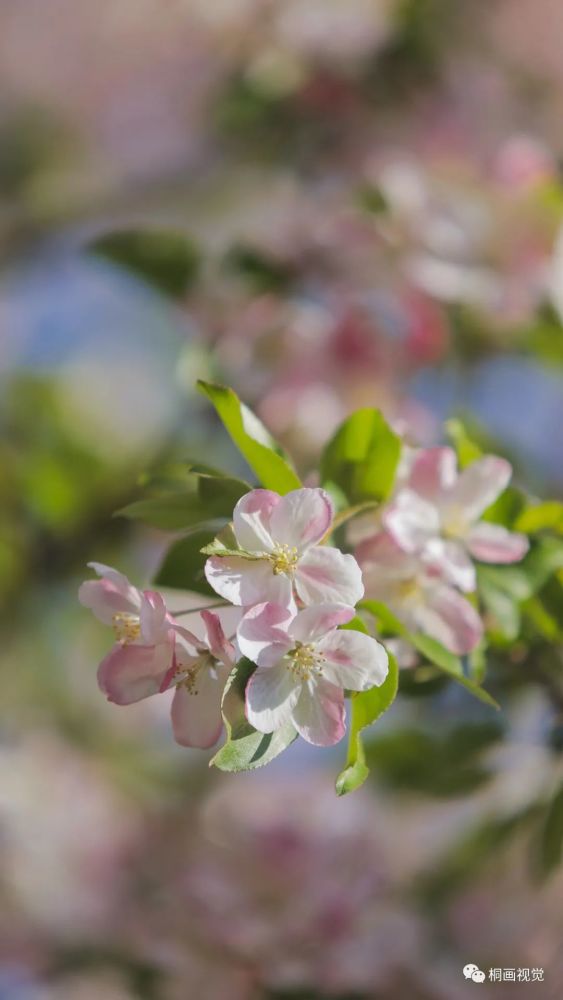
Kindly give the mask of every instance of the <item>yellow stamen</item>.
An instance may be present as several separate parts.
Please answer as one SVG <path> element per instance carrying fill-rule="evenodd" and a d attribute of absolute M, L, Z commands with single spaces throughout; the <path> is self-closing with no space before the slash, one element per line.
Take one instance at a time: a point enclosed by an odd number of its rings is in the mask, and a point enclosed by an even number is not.
<path fill-rule="evenodd" d="M 140 637 L 141 633 L 140 621 L 138 617 L 132 614 L 123 612 L 113 614 L 112 619 L 112 626 L 117 640 L 126 644 L 131 644 Z"/>
<path fill-rule="evenodd" d="M 197 695 L 199 692 L 197 686 L 197 680 L 202 670 L 215 668 L 217 661 L 207 650 L 204 650 L 197 661 L 189 667 L 181 670 L 173 679 L 173 683 L 178 686 L 182 686 L 192 695 Z"/>
<path fill-rule="evenodd" d="M 454 507 L 443 517 L 442 524 L 442 535 L 447 539 L 457 539 L 464 536 L 467 532 L 468 524 L 466 516 L 464 512 L 461 508 Z"/>
<path fill-rule="evenodd" d="M 309 680 L 312 675 L 320 676 L 322 673 L 322 664 L 325 660 L 323 654 L 316 652 L 313 644 L 302 644 L 297 642 L 295 648 L 288 654 L 289 658 L 288 669 L 293 673 L 295 677 L 301 680 Z"/>
<path fill-rule="evenodd" d="M 297 547 L 291 547 L 286 543 L 276 545 L 274 551 L 268 556 L 273 564 L 273 570 L 274 574 L 278 575 L 282 573 L 292 575 L 297 564 L 299 556 Z"/>
<path fill-rule="evenodd" d="M 398 590 L 400 599 L 405 601 L 416 596 L 420 590 L 419 585 L 415 577 L 413 577 L 402 581 L 398 585 Z"/>

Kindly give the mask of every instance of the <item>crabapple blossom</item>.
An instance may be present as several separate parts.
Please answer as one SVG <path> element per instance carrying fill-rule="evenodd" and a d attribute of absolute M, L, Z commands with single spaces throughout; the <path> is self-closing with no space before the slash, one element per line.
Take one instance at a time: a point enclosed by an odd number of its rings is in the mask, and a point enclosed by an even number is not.
<path fill-rule="evenodd" d="M 141 591 L 131 585 L 124 575 L 113 569 L 98 563 L 89 563 L 101 578 L 84 582 L 79 589 L 79 598 L 82 604 L 91 609 L 99 620 L 112 626 L 117 641 L 98 667 L 98 684 L 111 702 L 120 705 L 130 704 L 176 686 L 171 708 L 172 725 L 176 741 L 182 745 L 203 748 L 211 747 L 218 739 L 222 728 L 221 699 L 223 689 L 234 662 L 234 647 L 226 638 L 218 615 L 207 610 L 201 611 L 199 636 L 177 623 L 168 611 L 162 595 L 153 591 Z"/>
<path fill-rule="evenodd" d="M 396 616 L 410 629 L 423 632 L 437 640 L 456 655 L 465 655 L 475 647 L 482 636 L 483 628 L 480 617 L 472 604 L 447 582 L 432 572 L 416 555 L 403 551 L 394 538 L 388 532 L 381 532 L 371 539 L 364 542 L 357 548 L 356 555 L 362 568 L 368 597 L 385 603 Z"/>
<path fill-rule="evenodd" d="M 354 609 L 338 604 L 328 604 L 308 607 L 297 613 L 278 604 L 264 603 L 252 607 L 242 618 L 236 635 L 241 653 L 257 664 L 258 668 L 251 677 L 246 688 L 246 715 L 249 722 L 260 732 L 270 733 L 290 721 L 305 740 L 315 745 L 326 746 L 339 742 L 345 731 L 344 688 L 356 691 L 365 691 L 382 684 L 388 673 L 388 658 L 384 647 L 372 637 L 353 630 L 339 630 L 337 626 L 352 620 Z"/>
<path fill-rule="evenodd" d="M 504 526 L 479 520 L 483 513 L 507 487 L 512 471 L 510 464 L 502 458 L 486 455 L 458 473 L 456 455 L 449 447 L 438 447 L 420 451 L 414 459 L 406 484 L 396 495 L 382 515 L 382 525 L 405 552 L 420 555 L 421 559 L 450 582 L 464 591 L 475 590 L 476 574 L 472 558 L 489 563 L 511 563 L 520 560 L 529 548 L 526 536 L 508 531 Z"/>
<path fill-rule="evenodd" d="M 294 603 L 295 596 L 307 605 L 335 602 L 354 606 L 364 593 L 360 569 L 354 557 L 333 547 L 319 544 L 331 529 L 334 514 L 333 505 L 327 493 L 323 489 L 302 488 L 281 496 L 269 490 L 257 489 L 246 494 L 237 502 L 233 515 L 233 530 L 242 555 L 214 555 L 207 560 L 205 570 L 207 580 L 218 594 L 234 604 L 249 607 L 259 603 L 271 602 L 287 606 Z"/>

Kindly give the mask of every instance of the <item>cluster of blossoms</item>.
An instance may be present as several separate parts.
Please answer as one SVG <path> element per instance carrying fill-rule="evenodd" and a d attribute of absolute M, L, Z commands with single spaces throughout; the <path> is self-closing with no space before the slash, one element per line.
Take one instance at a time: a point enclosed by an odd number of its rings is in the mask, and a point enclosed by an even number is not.
<path fill-rule="evenodd" d="M 326 746 L 338 742 L 345 733 L 344 689 L 363 692 L 383 683 L 388 671 L 388 655 L 379 641 L 358 631 L 338 629 L 354 617 L 354 607 L 364 594 L 361 570 L 355 558 L 323 543 L 331 532 L 334 510 L 325 490 L 302 488 L 282 497 L 269 490 L 255 489 L 241 498 L 233 511 L 233 529 L 239 549 L 232 553 L 210 556 L 205 568 L 207 579 L 220 596 L 241 609 L 236 635 L 226 638 L 218 611 L 202 610 L 200 635 L 181 626 L 167 610 L 162 596 L 152 591 L 138 592 L 121 573 L 96 563 L 91 564 L 102 579 L 82 584 L 79 600 L 114 629 L 116 644 L 99 666 L 98 683 L 111 702 L 128 704 L 175 686 L 171 717 L 176 740 L 185 746 L 212 747 L 221 732 L 221 696 L 230 672 L 238 658 L 245 656 L 257 666 L 246 688 L 246 716 L 258 732 L 272 733 L 290 721 L 299 734 L 311 744 Z"/>
<path fill-rule="evenodd" d="M 455 452 L 447 446 L 416 451 L 407 461 L 394 496 L 376 516 L 366 517 L 355 527 L 356 557 L 361 567 L 368 597 L 384 602 L 408 628 L 426 633 L 456 654 L 465 655 L 475 648 L 482 636 L 483 624 L 476 608 L 463 594 L 475 591 L 477 580 L 473 559 L 487 563 L 505 564 L 519 561 L 529 548 L 526 536 L 508 531 L 505 527 L 480 519 L 485 511 L 507 487 L 512 473 L 511 465 L 504 459 L 492 456 L 479 458 L 459 474 Z"/>
<path fill-rule="evenodd" d="M 237 661 L 244 657 L 256 666 L 245 688 L 245 717 L 257 732 L 270 734 L 290 724 L 308 743 L 326 747 L 340 741 L 346 729 L 344 691 L 365 692 L 383 683 L 388 673 L 388 653 L 376 639 L 356 629 L 341 629 L 354 618 L 356 605 L 365 596 L 385 603 L 407 628 L 433 637 L 458 656 L 467 654 L 478 645 L 484 631 L 478 609 L 464 594 L 476 590 L 475 559 L 492 563 L 511 563 L 521 559 L 529 546 L 526 537 L 479 518 L 508 485 L 512 469 L 506 460 L 484 456 L 458 474 L 455 452 L 445 446 L 405 453 L 393 495 L 377 512 L 357 519 L 350 534 L 356 545 L 354 556 L 326 543 L 333 531 L 334 511 L 330 496 L 321 488 L 300 488 L 281 496 L 268 489 L 254 489 L 239 499 L 232 516 L 233 548 L 226 548 L 217 540 L 205 565 L 206 580 L 225 602 L 225 608 L 200 610 L 190 630 L 177 621 L 158 592 L 136 590 L 122 574 L 101 564 L 91 563 L 101 579 L 83 583 L 79 599 L 115 631 L 116 643 L 99 667 L 98 683 L 111 702 L 123 705 L 175 688 L 171 711 L 175 739 L 182 745 L 208 748 L 218 740 L 222 727 L 221 701 L 226 682 Z M 225 635 L 225 611 L 229 610 L 233 634 Z"/>
<path fill-rule="evenodd" d="M 128 705 L 175 686 L 171 712 L 174 735 L 179 744 L 203 748 L 212 746 L 219 737 L 222 725 L 220 706 L 222 691 L 235 660 L 234 645 L 226 638 L 218 615 L 206 610 L 200 612 L 198 635 L 179 624 L 167 610 L 163 597 L 155 591 L 138 591 L 124 575 L 109 567 L 98 563 L 89 563 L 101 579 L 82 583 L 78 596 L 82 604 L 91 609 L 100 621 L 112 626 L 117 641 L 98 667 L 98 684 L 111 702 L 120 705 Z"/>

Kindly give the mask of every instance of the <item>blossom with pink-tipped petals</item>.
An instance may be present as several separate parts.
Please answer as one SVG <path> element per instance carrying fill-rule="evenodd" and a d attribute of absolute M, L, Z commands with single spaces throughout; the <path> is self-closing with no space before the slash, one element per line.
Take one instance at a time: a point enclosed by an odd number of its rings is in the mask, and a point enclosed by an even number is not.
<path fill-rule="evenodd" d="M 520 560 L 528 550 L 528 540 L 524 535 L 508 531 L 504 526 L 480 520 L 483 513 L 506 488 L 511 478 L 512 468 L 506 460 L 493 456 L 485 456 L 458 473 L 455 452 L 446 446 L 419 451 L 415 458 L 406 484 L 396 495 L 382 515 L 383 526 L 405 552 L 418 554 L 429 565 L 461 590 L 470 591 L 475 589 L 476 577 L 472 558 L 489 563 L 512 563 Z"/>
<path fill-rule="evenodd" d="M 281 496 L 269 490 L 256 489 L 243 496 L 238 502 L 233 513 L 233 530 L 240 549 L 254 558 L 235 555 L 214 555 L 207 560 L 205 570 L 207 580 L 219 595 L 236 605 L 250 607 L 258 603 L 271 602 L 287 606 L 293 604 L 295 595 L 306 605 L 337 602 L 352 606 L 364 595 L 361 572 L 354 557 L 335 548 L 319 544 L 331 529 L 334 513 L 332 502 L 323 489 L 302 488 Z"/>
<path fill-rule="evenodd" d="M 479 614 L 470 602 L 448 583 L 431 572 L 416 555 L 403 551 L 389 533 L 382 532 L 361 544 L 355 552 L 362 567 L 367 597 L 385 603 L 401 622 L 413 631 L 425 633 L 438 641 L 455 654 L 464 655 L 470 652 L 482 638 L 483 626 Z"/>
<path fill-rule="evenodd" d="M 372 637 L 353 630 L 341 630 L 337 627 L 353 618 L 353 609 L 339 604 L 312 606 L 296 613 L 278 604 L 264 603 L 251 608 L 241 620 L 237 634 L 240 652 L 258 665 L 250 679 L 246 691 L 246 717 L 259 732 L 271 733 L 290 721 L 303 738 L 314 745 L 329 746 L 339 741 L 345 733 L 344 689 L 363 691 L 382 684 L 388 673 L 388 658 L 384 647 Z"/>
<path fill-rule="evenodd" d="M 234 646 L 226 639 L 218 614 L 203 610 L 193 626 L 197 634 L 183 627 L 171 616 L 161 595 L 153 591 L 141 591 L 134 587 L 122 573 L 98 563 L 89 563 L 101 579 L 85 581 L 80 587 L 79 598 L 82 604 L 91 609 L 99 620 L 113 627 L 116 642 L 98 667 L 98 684 L 110 702 L 120 705 L 127 705 L 176 686 L 171 712 L 174 735 L 177 742 L 186 746 L 208 748 L 218 740 L 222 728 L 221 699 L 226 680 L 234 662 Z"/>

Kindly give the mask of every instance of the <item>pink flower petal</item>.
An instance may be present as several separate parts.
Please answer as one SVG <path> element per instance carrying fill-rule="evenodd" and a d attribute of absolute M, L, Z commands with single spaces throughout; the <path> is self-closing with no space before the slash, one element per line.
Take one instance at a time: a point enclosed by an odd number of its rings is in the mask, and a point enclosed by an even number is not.
<path fill-rule="evenodd" d="M 427 603 L 421 603 L 412 613 L 418 627 L 441 643 L 452 652 L 458 655 L 464 655 L 470 652 L 480 641 L 483 631 L 483 625 L 479 615 L 473 606 L 453 588 L 446 585 L 441 585 L 427 591 L 426 597 Z"/>
<path fill-rule="evenodd" d="M 372 567 L 375 572 L 378 568 L 385 579 L 404 579 L 414 575 L 420 569 L 420 563 L 417 557 L 404 551 L 393 537 L 387 532 L 379 532 L 378 534 L 360 544 L 356 550 L 355 555 L 364 573 L 365 582 L 365 570 Z"/>
<path fill-rule="evenodd" d="M 354 608 L 341 604 L 325 604 L 321 605 L 308 607 L 298 613 L 289 625 L 288 630 L 293 639 L 302 643 L 308 643 L 319 639 L 328 632 L 337 628 L 337 626 L 349 622 L 354 616 Z"/>
<path fill-rule="evenodd" d="M 430 538 L 434 537 L 440 533 L 440 521 L 437 507 L 420 497 L 413 490 L 403 489 L 383 513 L 382 520 L 385 528 L 401 548 L 408 552 L 414 552 L 420 550 Z"/>
<path fill-rule="evenodd" d="M 103 579 L 86 581 L 80 586 L 78 595 L 81 603 L 92 611 L 99 620 L 108 625 L 112 624 L 114 614 L 121 613 L 138 615 L 141 602 L 141 594 L 136 588 L 132 586 L 124 575 L 102 564 L 93 562 L 87 565 L 93 568 Z"/>
<path fill-rule="evenodd" d="M 235 605 L 248 607 L 268 601 L 288 605 L 292 599 L 292 583 L 290 578 L 282 573 L 274 575 L 272 563 L 268 560 L 258 559 L 251 560 L 236 556 L 213 556 L 208 559 L 205 565 L 205 575 L 209 583 L 218 594 Z"/>
<path fill-rule="evenodd" d="M 468 592 L 475 590 L 476 584 L 476 574 L 474 565 L 463 543 L 456 540 L 448 540 L 441 538 L 435 538 L 428 542 L 424 551 L 424 563 L 430 571 L 442 577 L 463 591 Z"/>
<path fill-rule="evenodd" d="M 109 580 L 90 580 L 81 584 L 78 593 L 78 597 L 81 604 L 92 611 L 98 620 L 107 625 L 112 625 L 114 614 L 121 613 L 138 615 L 138 609 L 121 594 Z"/>
<path fill-rule="evenodd" d="M 207 667 L 203 667 L 198 673 L 195 684 L 195 691 L 191 693 L 183 683 L 177 686 L 171 706 L 171 717 L 175 741 L 183 746 L 206 749 L 214 745 L 219 738 L 222 730 L 221 699 L 229 671 L 224 666 L 218 671 L 212 671 Z"/>
<path fill-rule="evenodd" d="M 98 684 L 110 701 L 120 705 L 126 705 L 143 699 L 159 692 L 172 664 L 173 656 L 173 644 L 165 644 L 154 646 L 116 644 L 100 664 L 98 671 Z"/>
<path fill-rule="evenodd" d="M 225 636 L 219 616 L 211 611 L 205 610 L 200 613 L 205 626 L 206 634 L 206 643 L 213 656 L 227 665 L 232 666 L 234 662 L 234 649 L 232 644 Z"/>
<path fill-rule="evenodd" d="M 272 536 L 278 544 L 284 544 L 302 551 L 319 542 L 328 531 L 332 523 L 334 511 L 330 497 L 323 489 L 302 488 L 290 492 L 284 496 L 272 514 L 271 521 Z"/>
<path fill-rule="evenodd" d="M 246 687 L 246 718 L 258 731 L 267 733 L 272 732 L 288 722 L 299 697 L 301 685 L 283 662 L 271 667 L 259 667 L 251 677 Z"/>
<path fill-rule="evenodd" d="M 432 502 L 437 502 L 445 491 L 454 486 L 457 474 L 457 458 L 455 452 L 449 447 L 436 447 L 419 451 L 415 456 L 408 479 L 408 486 L 423 498 Z"/>
<path fill-rule="evenodd" d="M 524 535 L 508 531 L 504 526 L 486 522 L 482 522 L 472 527 L 467 540 L 468 547 L 472 555 L 478 560 L 489 563 L 511 563 L 519 561 L 527 553 L 529 546 L 528 538 Z"/>
<path fill-rule="evenodd" d="M 272 513 L 279 504 L 281 499 L 277 493 L 263 489 L 257 489 L 246 494 L 237 502 L 233 514 L 233 523 L 235 535 L 241 548 L 250 552 L 270 552 L 274 546 L 270 530 L 270 522 Z"/>
<path fill-rule="evenodd" d="M 144 642 L 148 645 L 154 645 L 166 641 L 168 630 L 170 626 L 167 617 L 166 605 L 162 596 L 157 592 L 148 590 L 143 592 L 141 601 L 140 616 L 141 631 Z"/>
<path fill-rule="evenodd" d="M 101 578 L 109 581 L 119 591 L 134 605 L 138 607 L 140 603 L 140 593 L 138 589 L 131 584 L 126 576 L 113 568 L 91 560 L 87 565 L 95 571 Z"/>
<path fill-rule="evenodd" d="M 454 511 L 461 511 L 469 523 L 476 521 L 507 487 L 512 475 L 512 468 L 509 462 L 501 458 L 493 456 L 486 456 L 474 462 L 461 473 L 455 485 L 449 493 L 448 506 L 453 507 Z"/>
<path fill-rule="evenodd" d="M 295 572 L 295 585 L 298 595 L 305 604 L 340 603 L 353 607 L 363 597 L 364 589 L 361 570 L 354 556 L 342 553 L 336 548 L 325 546 L 318 546 L 308 550 L 300 559 Z"/>
<path fill-rule="evenodd" d="M 187 658 L 197 659 L 199 650 L 205 645 L 205 640 L 184 626 L 174 622 L 172 629 L 174 633 L 176 642 L 176 652 L 177 656 L 181 655 L 183 660 Z"/>
<path fill-rule="evenodd" d="M 295 727 L 304 740 L 316 746 L 330 746 L 340 741 L 344 735 L 346 730 L 344 697 L 342 689 L 321 678 L 303 683 L 298 701 L 293 710 L 291 718 Z"/>
<path fill-rule="evenodd" d="M 241 653 L 260 666 L 271 667 L 277 663 L 293 645 L 293 641 L 288 632 L 288 628 L 293 618 L 293 612 L 282 606 L 271 603 L 263 603 L 252 608 L 242 618 L 237 631 L 238 645 Z"/>
<path fill-rule="evenodd" d="M 322 666 L 322 677 L 332 684 L 355 691 L 365 691 L 382 684 L 388 674 L 388 656 L 384 647 L 371 636 L 352 630 L 335 630 L 317 643 L 316 651 L 323 654 L 325 661 Z"/>

